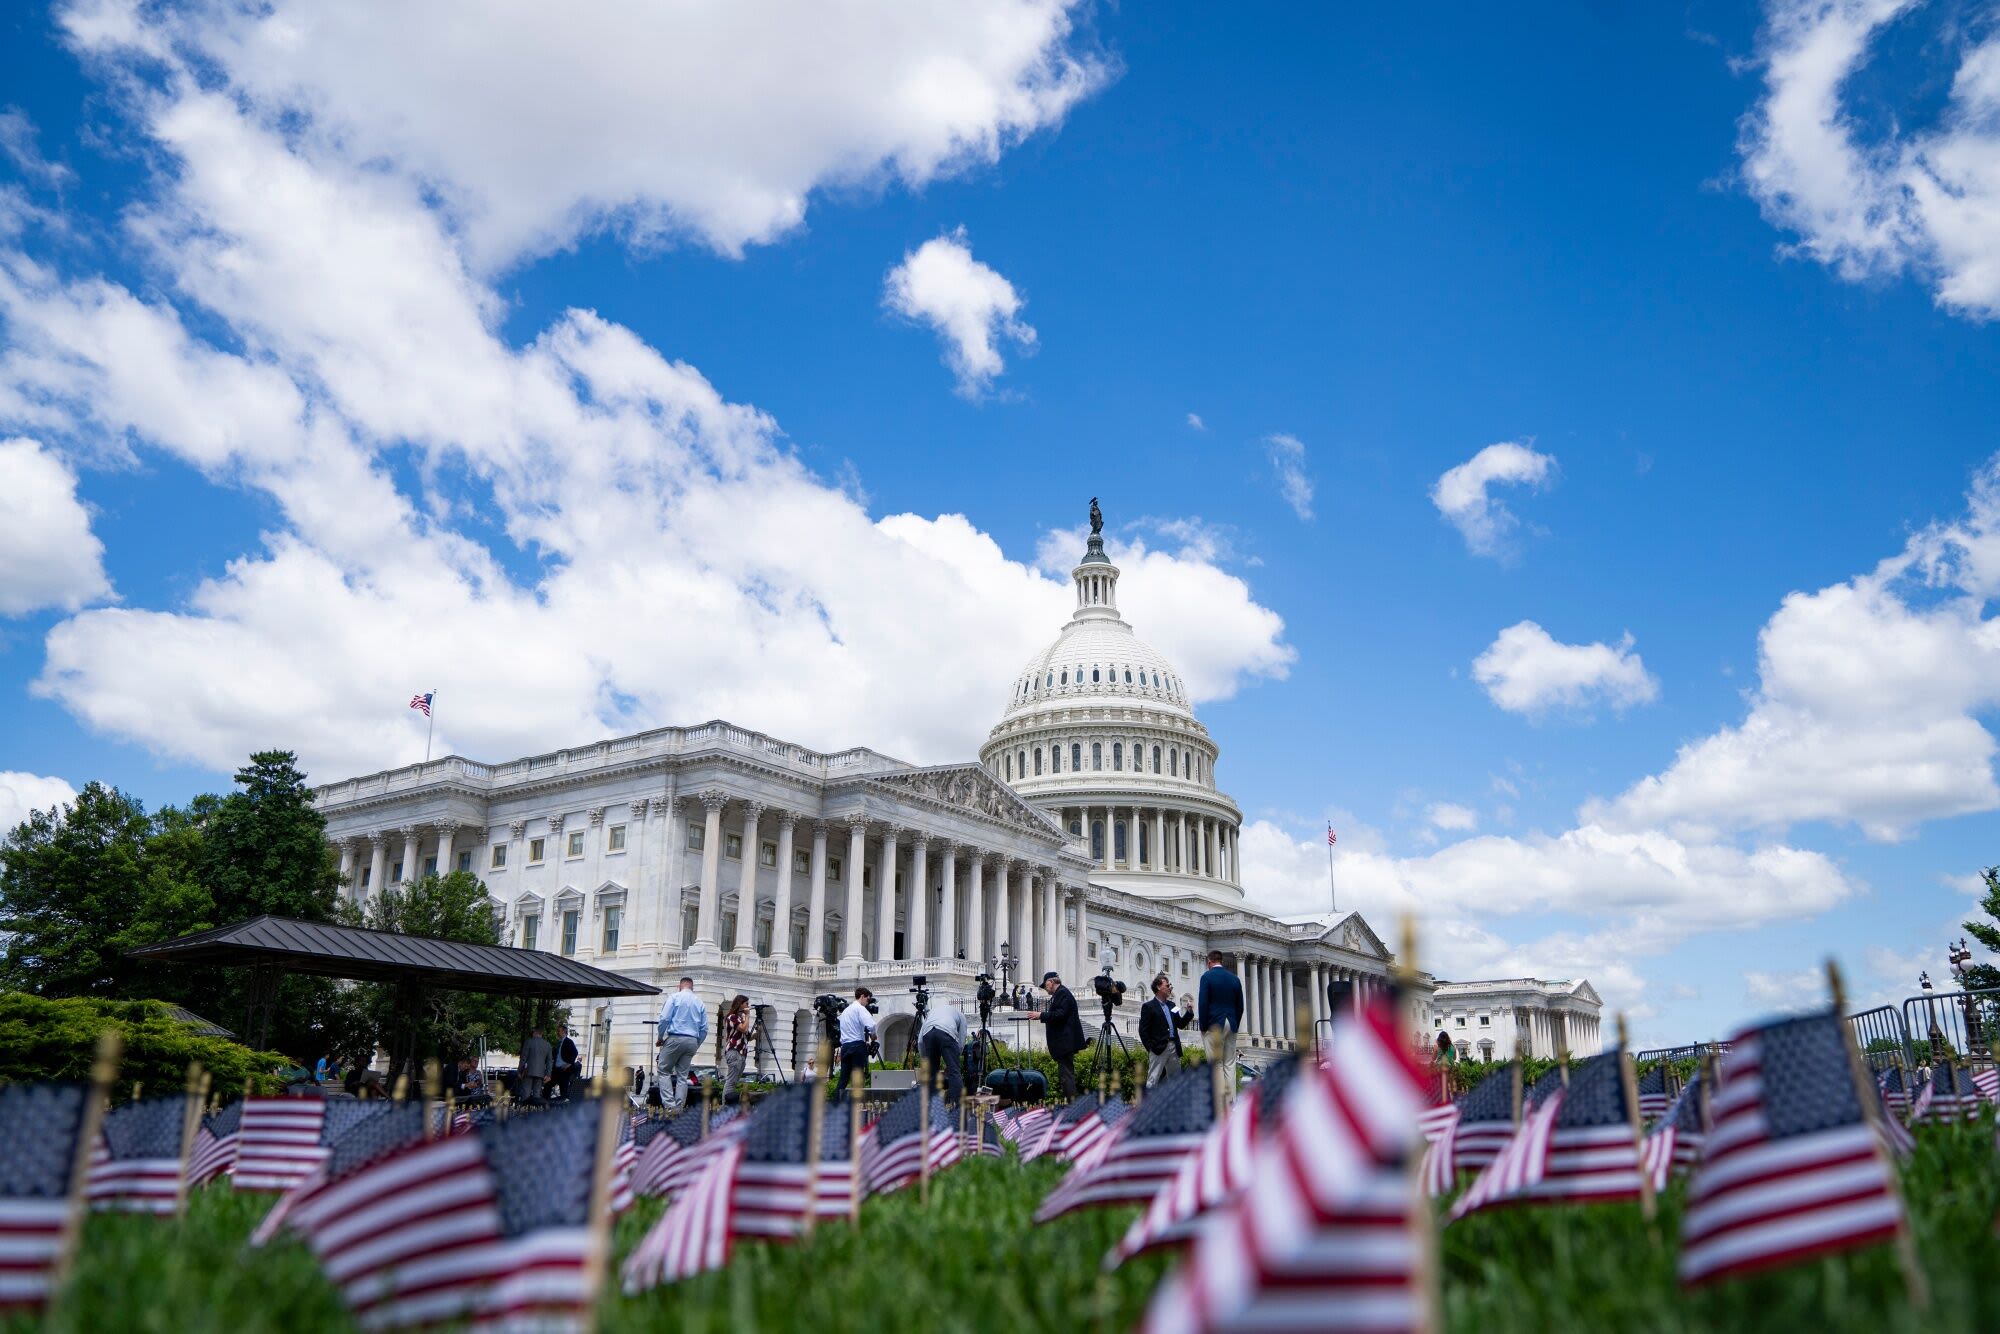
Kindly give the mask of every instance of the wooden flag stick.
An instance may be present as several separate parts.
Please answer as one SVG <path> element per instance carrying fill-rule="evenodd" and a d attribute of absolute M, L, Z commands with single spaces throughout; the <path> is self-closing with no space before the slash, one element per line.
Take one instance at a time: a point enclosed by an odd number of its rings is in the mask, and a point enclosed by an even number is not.
<path fill-rule="evenodd" d="M 930 1061 L 926 1058 L 920 1062 L 921 1080 L 919 1088 L 919 1207 L 927 1206 L 931 1171 L 931 1132 L 930 1102 L 932 1079 L 932 1069 Z"/>
<path fill-rule="evenodd" d="M 806 1182 L 806 1202 L 801 1224 L 801 1236 L 810 1237 L 816 1221 L 819 1179 L 821 1175 L 825 1127 L 826 1093 L 822 1080 L 816 1075 L 800 1080 L 810 1091 L 808 1112 Z M 830 1046 L 823 1036 L 817 1041 L 815 1070 L 824 1070 L 830 1057 Z"/>
<path fill-rule="evenodd" d="M 1644 1164 L 1644 1131 L 1637 1090 L 1636 1068 L 1629 1046 L 1626 1016 L 1620 1011 L 1616 1017 L 1616 1031 L 1619 1050 L 1620 1075 L 1633 1137 L 1635 1160 L 1640 1180 L 1640 1194 L 1643 1217 L 1650 1226 L 1655 1219 L 1657 1209 L 1651 1173 Z"/>
<path fill-rule="evenodd" d="M 591 1334 L 597 1324 L 599 1303 L 609 1260 L 611 1226 L 611 1193 L 613 1172 L 620 1138 L 620 1100 L 599 1096 L 598 1101 L 598 1123 L 587 1219 L 587 1239 L 581 1276 L 582 1290 L 590 1296 L 580 1316 L 579 1334 Z"/>
<path fill-rule="evenodd" d="M 705 1138 L 708 1133 L 712 1114 L 713 1088 L 714 1080 L 710 1079 L 703 1082 L 700 1127 L 701 1137 Z"/>
<path fill-rule="evenodd" d="M 67 1217 L 50 1272 L 50 1291 L 60 1288 L 72 1264 L 88 1210 L 87 1189 L 91 1161 L 98 1141 L 109 1094 L 116 1079 L 122 1054 L 122 1030 L 108 1025 L 100 1034 L 82 1112 L 70 1178 Z"/>
<path fill-rule="evenodd" d="M 1515 1044 L 1515 1058 L 1511 1071 L 1511 1094 L 1512 1122 L 1517 1126 L 1521 1123 L 1523 1107 L 1524 1083 L 1524 1064 L 1525 1057 L 1521 1041 L 1517 1033 Z"/>
<path fill-rule="evenodd" d="M 1442 1328 L 1440 1274 L 1437 1256 L 1436 1222 L 1424 1181 L 1424 1153 L 1421 1145 L 1413 1144 L 1406 1156 L 1406 1204 L 1409 1232 L 1413 1248 L 1413 1280 L 1419 1297 L 1416 1334 L 1433 1334 Z M 1414 1006 L 1417 940 L 1413 914 L 1404 913 L 1400 922 L 1400 945 L 1394 971 L 1401 1004 Z"/>
<path fill-rule="evenodd" d="M 1699 1086 L 1697 1091 L 1698 1109 L 1704 1138 L 1712 1129 L 1712 1097 L 1715 1086 L 1717 1063 L 1714 1051 L 1712 1047 L 1702 1053 L 1698 1072 Z"/>
<path fill-rule="evenodd" d="M 188 1065 L 184 1113 L 179 1153 L 179 1164 L 173 1213 L 177 1217 L 184 1214 L 188 1190 L 188 1172 L 193 1146 L 200 1124 L 210 1079 L 197 1060 Z"/>
<path fill-rule="evenodd" d="M 1898 1224 L 1894 1240 L 1898 1260 L 1912 1307 L 1920 1311 L 1929 1310 L 1930 1294 L 1927 1279 L 1918 1262 L 1896 1166 L 1885 1144 L 1878 1118 L 1879 1100 L 1854 1037 L 1852 1026 L 1846 1022 L 1844 982 L 1838 964 L 1829 958 L 1826 967 L 1835 1020 L 1839 1026 L 1862 1115 L 1869 1131 L 1869 1141 L 1885 1175 L 1888 1191 L 1896 1201 Z"/>
<path fill-rule="evenodd" d="M 849 1168 L 851 1172 L 849 1218 L 851 1226 L 858 1227 L 860 1203 L 863 1184 L 861 1169 L 862 1111 L 861 1101 L 863 1072 L 858 1068 L 851 1073 L 848 1091 L 850 1118 L 850 1139 Z"/>

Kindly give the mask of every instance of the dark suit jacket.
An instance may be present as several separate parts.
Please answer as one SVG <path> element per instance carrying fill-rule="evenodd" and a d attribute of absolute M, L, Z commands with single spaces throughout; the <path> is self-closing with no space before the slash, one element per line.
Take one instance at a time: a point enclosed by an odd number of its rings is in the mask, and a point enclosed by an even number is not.
<path fill-rule="evenodd" d="M 577 1046 L 572 1038 L 564 1037 L 558 1045 L 554 1060 L 556 1065 L 573 1068 L 579 1063 L 579 1055 Z"/>
<path fill-rule="evenodd" d="M 1169 1003 L 1165 1008 L 1157 998 L 1149 998 L 1140 1009 L 1139 1034 L 1141 1042 L 1148 1052 L 1159 1055 L 1171 1046 L 1178 1053 L 1182 1046 L 1177 1030 L 1191 1022 L 1191 1017 Z"/>
<path fill-rule="evenodd" d="M 1198 991 L 1198 1019 L 1200 1028 L 1204 1031 L 1219 1025 L 1234 1031 L 1240 1030 L 1244 1003 L 1241 981 L 1224 966 L 1207 968 L 1202 974 Z"/>
<path fill-rule="evenodd" d="M 1049 1000 L 1047 1008 L 1036 1017 L 1047 1025 L 1047 1040 L 1050 1054 L 1055 1057 L 1073 1055 L 1083 1050 L 1087 1043 L 1076 1001 L 1070 990 L 1060 984 Z"/>

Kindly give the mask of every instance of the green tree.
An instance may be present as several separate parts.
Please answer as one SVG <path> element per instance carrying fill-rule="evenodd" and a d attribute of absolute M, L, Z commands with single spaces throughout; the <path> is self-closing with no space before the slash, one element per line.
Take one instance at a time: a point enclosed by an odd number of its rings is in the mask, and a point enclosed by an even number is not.
<path fill-rule="evenodd" d="M 366 984 L 356 989 L 362 1010 L 372 1024 L 372 1037 L 391 1053 L 391 1080 L 421 1061 L 434 1058 L 445 1064 L 476 1051 L 482 1036 L 492 1044 L 511 1048 L 517 1044 L 520 1015 L 518 1004 L 504 997 L 402 984 Z M 433 874 L 374 896 L 362 921 L 372 929 L 478 944 L 499 945 L 499 927 L 483 882 L 471 872 L 454 871 L 441 876 Z"/>
<path fill-rule="evenodd" d="M 140 802 L 117 790 L 92 781 L 69 806 L 34 812 L 0 844 L 0 930 L 6 933 L 4 956 L 0 956 L 0 978 L 10 988 L 51 996 L 132 996 L 153 973 L 122 953 L 138 941 L 129 933 L 146 916 L 147 846 L 153 828 Z"/>
<path fill-rule="evenodd" d="M 325 820 L 312 805 L 312 792 L 291 751 L 266 751 L 252 754 L 249 765 L 236 772 L 237 790 L 220 799 L 202 816 L 203 840 L 200 875 L 224 923 L 266 914 L 320 921 L 333 917 L 339 883 L 337 858 L 325 839 Z"/>
<path fill-rule="evenodd" d="M 2000 866 L 1987 867 L 1983 873 L 1984 888 L 1979 907 L 1985 915 L 1985 920 L 1974 919 L 1963 922 L 1963 929 L 1990 952 L 2000 954 Z M 2000 966 L 1988 963 L 1968 964 L 1962 973 L 1968 990 L 2000 987 Z"/>

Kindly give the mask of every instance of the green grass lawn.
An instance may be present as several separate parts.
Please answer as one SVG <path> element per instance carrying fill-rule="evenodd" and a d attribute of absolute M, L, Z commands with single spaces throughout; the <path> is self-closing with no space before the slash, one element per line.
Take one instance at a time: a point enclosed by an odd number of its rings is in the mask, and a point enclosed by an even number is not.
<path fill-rule="evenodd" d="M 1446 1328 L 1468 1334 L 1599 1329 L 1686 1332 L 1716 1330 L 1984 1332 L 2000 1329 L 2000 1244 L 1992 1230 L 2000 1196 L 1990 1119 L 1971 1127 L 1927 1128 L 1904 1178 L 1917 1244 L 1936 1302 L 1927 1316 L 1910 1308 L 1888 1248 L 1683 1295 L 1673 1283 L 1673 1238 L 1680 1205 L 1678 1189 L 1665 1198 L 1657 1228 L 1647 1229 L 1636 1205 L 1506 1210 L 1475 1216 L 1443 1232 L 1440 1244 Z M 935 1181 L 929 1207 L 919 1207 L 914 1189 L 863 1205 L 861 1228 L 822 1227 L 803 1245 L 740 1244 L 728 1269 L 678 1286 L 606 1301 L 601 1325 L 606 1331 L 934 1334 L 941 1330 L 1129 1330 L 1169 1261 L 1153 1256 L 1105 1276 L 1097 1266 L 1135 1210 L 1088 1210 L 1037 1227 L 1032 1210 L 1062 1172 L 1055 1164 L 983 1160 L 956 1167 Z M 243 1244 L 269 1200 L 234 1195 L 225 1187 L 202 1190 L 183 1223 L 110 1216 L 92 1218 L 72 1282 L 47 1321 L 52 1329 L 304 1334 L 352 1327 L 305 1250 L 290 1242 L 252 1251 Z M 617 1251 L 623 1256 L 662 1211 L 658 1202 L 643 1202 L 616 1229 Z"/>

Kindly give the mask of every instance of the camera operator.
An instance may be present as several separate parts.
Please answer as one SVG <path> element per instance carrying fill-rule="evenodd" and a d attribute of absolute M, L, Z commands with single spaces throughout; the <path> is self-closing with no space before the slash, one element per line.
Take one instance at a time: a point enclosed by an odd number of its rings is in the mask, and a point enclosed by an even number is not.
<path fill-rule="evenodd" d="M 756 1018 L 746 995 L 738 993 L 732 1000 L 724 1018 L 723 1026 L 724 1048 L 724 1075 L 722 1100 L 725 1105 L 732 1104 L 738 1097 L 738 1088 L 743 1079 L 750 1043 L 754 1037 Z"/>
<path fill-rule="evenodd" d="M 1075 1099 L 1078 1092 L 1073 1066 L 1074 1057 L 1086 1047 L 1086 1040 L 1076 1000 L 1070 990 L 1063 985 L 1057 972 L 1051 970 L 1043 975 L 1041 985 L 1049 997 L 1048 1006 L 1034 1017 L 1046 1025 L 1048 1050 L 1057 1067 L 1061 1093 L 1067 1098 Z"/>
<path fill-rule="evenodd" d="M 933 1073 L 941 1071 L 945 1079 L 945 1102 L 955 1106 L 961 1098 L 963 1087 L 962 1059 L 967 1037 L 967 1022 L 962 1012 L 947 999 L 939 999 L 924 1018 L 919 1036 L 919 1047 L 922 1059 Z"/>
<path fill-rule="evenodd" d="M 1139 1025 L 1140 1041 L 1150 1055 L 1145 1086 L 1150 1089 L 1168 1075 L 1180 1070 L 1182 1062 L 1182 1045 L 1178 1030 L 1189 1025 L 1194 1017 L 1191 1005 L 1177 1010 L 1173 1003 L 1171 978 L 1164 973 L 1153 978 L 1152 997 L 1141 1009 Z"/>
<path fill-rule="evenodd" d="M 876 1020 L 872 1011 L 873 993 L 868 987 L 856 987 L 853 1000 L 840 1015 L 838 1034 L 840 1042 L 840 1074 L 835 1099 L 845 1099 L 850 1093 L 850 1082 L 858 1075 L 865 1075 L 868 1066 L 870 1045 L 876 1030 Z"/>

